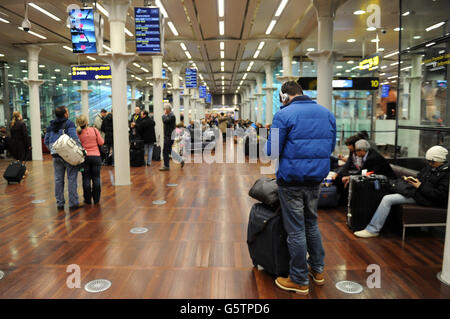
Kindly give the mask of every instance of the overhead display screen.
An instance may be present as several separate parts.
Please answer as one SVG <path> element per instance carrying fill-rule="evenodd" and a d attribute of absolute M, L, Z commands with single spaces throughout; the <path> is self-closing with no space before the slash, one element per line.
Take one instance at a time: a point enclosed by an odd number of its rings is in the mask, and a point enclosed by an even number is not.
<path fill-rule="evenodd" d="M 346 78 L 342 77 L 342 78 L 333 79 L 333 89 L 336 90 L 379 90 L 379 78 L 375 77 L 352 77 Z M 298 82 L 303 89 L 309 91 L 313 91 L 317 90 L 317 78 L 313 77 L 303 77 L 299 78 Z"/>
<path fill-rule="evenodd" d="M 186 88 L 197 88 L 197 69 L 186 68 L 185 73 L 185 84 Z"/>
<path fill-rule="evenodd" d="M 212 100 L 211 95 L 209 92 L 206 97 L 205 103 L 206 102 L 207 103 L 211 103 L 211 98 Z"/>
<path fill-rule="evenodd" d="M 90 54 L 97 54 L 95 31 L 94 16 L 92 9 L 74 9 L 69 12 L 70 22 L 73 53 Z"/>
<path fill-rule="evenodd" d="M 111 67 L 108 65 L 77 65 L 71 67 L 72 73 L 71 71 L 72 80 L 76 81 L 81 80 L 111 80 L 112 78 Z"/>
<path fill-rule="evenodd" d="M 200 86 L 199 89 L 199 98 L 203 98 L 205 99 L 207 94 L 206 87 L 207 86 Z"/>
<path fill-rule="evenodd" d="M 352 88 L 353 86 L 353 81 L 351 80 L 333 80 L 332 83 L 332 87 L 335 88 Z"/>
<path fill-rule="evenodd" d="M 135 7 L 135 24 L 136 46 L 136 53 L 153 54 L 161 54 L 163 50 L 163 38 L 161 24 L 162 17 L 160 14 L 160 9 L 157 7 Z"/>
<path fill-rule="evenodd" d="M 390 86 L 388 85 L 382 85 L 381 90 L 381 98 L 387 98 L 389 95 Z"/>

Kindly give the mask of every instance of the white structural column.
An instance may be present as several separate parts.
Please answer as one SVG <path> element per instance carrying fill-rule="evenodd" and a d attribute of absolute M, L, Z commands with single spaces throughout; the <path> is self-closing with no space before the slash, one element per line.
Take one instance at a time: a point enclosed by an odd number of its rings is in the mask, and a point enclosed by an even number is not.
<path fill-rule="evenodd" d="M 198 119 L 198 90 L 196 87 L 195 89 L 191 89 L 192 94 L 191 99 L 191 105 L 192 119 L 195 121 L 199 120 Z"/>
<path fill-rule="evenodd" d="M 182 90 L 180 87 L 180 83 L 179 78 L 182 65 L 181 63 L 173 63 L 172 65 L 171 63 L 172 73 L 172 83 L 173 105 L 174 113 L 176 118 L 176 122 L 179 123 L 180 121 L 180 93 Z"/>
<path fill-rule="evenodd" d="M 246 118 L 247 120 L 251 120 L 251 88 L 249 87 L 247 87 L 246 92 Z"/>
<path fill-rule="evenodd" d="M 298 43 L 293 40 L 284 40 L 279 43 L 279 45 L 282 55 L 283 75 L 276 78 L 279 82 L 284 83 L 288 81 L 297 81 L 298 77 L 293 76 L 292 73 L 292 60 L 293 52 Z"/>
<path fill-rule="evenodd" d="M 87 80 L 83 80 L 82 82 L 81 80 L 81 89 L 77 91 L 80 93 L 81 97 L 81 114 L 85 115 L 89 121 L 89 94 L 93 91 L 88 89 L 88 82 Z"/>
<path fill-rule="evenodd" d="M 150 93 L 150 87 L 148 86 L 146 86 L 144 90 L 144 106 L 145 110 L 149 111 L 150 110 L 149 105 L 150 107 L 150 99 L 149 101 Z"/>
<path fill-rule="evenodd" d="M 250 118 L 252 122 L 256 122 L 257 120 L 256 115 L 256 111 L 255 109 L 257 105 L 256 90 L 256 83 L 255 81 L 251 81 L 250 84 L 251 89 L 250 106 L 250 112 L 251 110 Z"/>
<path fill-rule="evenodd" d="M 318 20 L 318 52 L 309 52 L 307 55 L 313 60 L 317 62 L 317 102 L 332 111 L 332 89 L 333 67 L 334 63 L 339 57 L 336 51 L 333 50 L 333 34 L 335 14 L 337 9 L 343 1 L 341 0 L 312 0 L 314 6 L 317 12 Z"/>
<path fill-rule="evenodd" d="M 129 149 L 128 126 L 127 89 L 127 64 L 135 59 L 136 53 L 126 53 L 125 38 L 124 30 L 128 9 L 131 3 L 131 0 L 105 0 L 103 3 L 109 13 L 109 17 L 111 41 L 111 48 L 112 52 L 103 54 L 104 59 L 111 65 L 112 75 L 112 101 L 113 123 L 114 155 L 114 164 L 115 179 L 114 183 L 116 186 L 127 185 L 131 184 L 130 177 L 130 166 Z"/>
<path fill-rule="evenodd" d="M 186 89 L 185 87 L 184 92 L 183 98 L 184 100 L 184 120 L 185 126 L 188 126 L 190 122 L 190 97 L 191 97 L 190 93 L 190 89 Z"/>
<path fill-rule="evenodd" d="M 131 87 L 131 96 L 130 101 L 131 101 L 130 105 L 129 116 L 134 112 L 136 105 L 136 100 L 137 102 L 136 95 L 136 90 L 137 82 L 132 81 L 130 85 Z"/>
<path fill-rule="evenodd" d="M 41 133 L 40 99 L 39 94 L 39 86 L 45 81 L 41 80 L 38 80 L 38 59 L 41 48 L 35 45 L 27 45 L 26 47 L 28 54 L 28 80 L 25 81 L 29 87 L 30 120 L 31 137 L 32 155 L 32 160 L 43 160 L 42 150 Z"/>
<path fill-rule="evenodd" d="M 162 121 L 163 109 L 163 83 L 167 80 L 162 77 L 162 64 L 163 56 L 153 56 L 152 58 L 153 76 L 151 80 L 153 83 L 153 99 L 154 119 L 156 124 L 155 126 L 156 138 L 162 146 L 163 140 L 163 125 Z"/>
<path fill-rule="evenodd" d="M 272 123 L 273 115 L 273 93 L 276 89 L 273 86 L 273 75 L 272 64 L 273 63 L 269 62 L 264 63 L 264 64 L 266 76 L 266 87 L 262 89 L 266 92 L 266 107 L 265 120 L 265 124 L 270 124 Z"/>
<path fill-rule="evenodd" d="M 257 122 L 261 123 L 263 122 L 262 117 L 263 119 L 263 102 L 263 96 L 266 95 L 262 93 L 262 89 L 263 81 L 264 76 L 262 74 L 258 74 L 256 75 L 257 93 L 255 94 L 257 98 L 257 117 L 256 115 Z"/>

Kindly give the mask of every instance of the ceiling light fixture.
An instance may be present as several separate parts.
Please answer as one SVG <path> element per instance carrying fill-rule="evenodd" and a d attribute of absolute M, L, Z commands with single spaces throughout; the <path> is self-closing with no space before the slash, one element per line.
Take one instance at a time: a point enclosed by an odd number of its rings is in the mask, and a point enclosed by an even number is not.
<path fill-rule="evenodd" d="M 141 71 L 142 70 L 147 73 L 150 71 L 144 67 L 141 67 Z"/>
<path fill-rule="evenodd" d="M 269 25 L 265 33 L 267 35 L 269 35 L 272 31 L 277 21 L 278 20 L 272 20 Z"/>
<path fill-rule="evenodd" d="M 2 18 L 0 18 L 0 22 L 7 23 L 11 23 L 9 21 Z"/>
<path fill-rule="evenodd" d="M 131 37 L 133 37 L 133 33 L 131 33 L 125 26 L 124 30 L 127 35 Z"/>
<path fill-rule="evenodd" d="M 161 12 L 165 18 L 168 18 L 168 16 L 167 12 L 162 4 L 160 0 L 156 0 L 155 2 L 156 6 L 158 6 L 160 8 Z"/>
<path fill-rule="evenodd" d="M 138 68 L 142 68 L 140 67 L 142 66 L 137 63 L 133 63 L 134 66 Z"/>
<path fill-rule="evenodd" d="M 399 52 L 400 51 L 395 51 L 395 52 L 385 55 L 384 58 L 387 58 L 398 54 Z"/>
<path fill-rule="evenodd" d="M 224 59 L 224 51 L 220 51 L 221 60 L 222 59 Z"/>
<path fill-rule="evenodd" d="M 86 56 L 86 58 L 90 59 L 88 60 L 96 61 L 96 59 L 90 56 Z"/>
<path fill-rule="evenodd" d="M 375 27 L 369 27 L 365 30 L 368 31 L 376 31 L 377 28 Z"/>
<path fill-rule="evenodd" d="M 219 33 L 220 35 L 224 35 L 225 30 L 223 29 L 225 28 L 224 25 L 224 21 L 219 21 Z"/>
<path fill-rule="evenodd" d="M 110 51 L 112 51 L 111 48 L 104 44 L 103 43 L 102 47 L 107 50 Z"/>
<path fill-rule="evenodd" d="M 72 51 L 73 53 L 73 49 L 67 46 L 63 46 L 63 48 L 69 51 Z"/>
<path fill-rule="evenodd" d="M 348 39 L 347 42 L 350 43 L 356 42 L 356 39 L 351 38 L 353 39 Z"/>
<path fill-rule="evenodd" d="M 184 52 L 188 59 L 192 59 L 192 57 L 189 52 L 190 51 L 184 51 Z"/>
<path fill-rule="evenodd" d="M 220 42 L 220 50 L 224 50 L 224 42 Z"/>
<path fill-rule="evenodd" d="M 287 4 L 288 0 L 282 0 L 275 14 L 276 17 L 279 17 L 283 11 L 285 7 Z"/>
<path fill-rule="evenodd" d="M 406 16 L 410 15 L 410 11 L 408 11 L 404 13 L 403 12 L 402 16 Z"/>
<path fill-rule="evenodd" d="M 444 22 L 440 22 L 427 28 L 425 30 L 428 32 L 434 29 L 438 28 L 446 23 Z"/>
<path fill-rule="evenodd" d="M 316 50 L 313 48 L 308 48 L 307 51 L 310 52 L 312 52 Z"/>
<path fill-rule="evenodd" d="M 264 48 L 265 42 L 263 41 L 261 42 L 260 42 L 258 47 L 257 50 L 262 50 L 263 46 Z"/>
<path fill-rule="evenodd" d="M 172 32 L 175 36 L 178 36 L 179 34 L 173 23 L 170 21 L 169 20 L 168 25 Z"/>
<path fill-rule="evenodd" d="M 187 50 L 187 48 L 185 44 L 184 43 L 180 43 L 180 47 L 185 51 Z"/>
<path fill-rule="evenodd" d="M 96 3 L 96 8 L 107 17 L 109 17 L 109 15 L 108 11 L 97 2 Z"/>
<path fill-rule="evenodd" d="M 219 17 L 224 17 L 224 0 L 218 0 L 218 9 Z"/>
<path fill-rule="evenodd" d="M 426 43 L 425 47 L 429 47 L 434 45 L 437 43 L 435 42 L 431 42 L 427 44 Z"/>
<path fill-rule="evenodd" d="M 28 33 L 35 36 L 40 38 L 43 39 L 47 39 L 46 37 L 30 30 L 31 31 L 26 32 Z M 19 27 L 17 28 L 23 31 L 25 30 L 21 27 Z"/>
<path fill-rule="evenodd" d="M 355 15 L 361 15 L 366 13 L 366 11 L 362 10 L 358 10 L 352 13 Z"/>
<path fill-rule="evenodd" d="M 44 9 L 35 4 L 30 2 L 28 5 L 39 11 L 44 14 L 57 21 L 61 21 L 61 19 Z"/>
<path fill-rule="evenodd" d="M 255 59 L 259 56 L 260 52 L 260 50 L 257 50 L 254 55 L 253 58 Z"/>

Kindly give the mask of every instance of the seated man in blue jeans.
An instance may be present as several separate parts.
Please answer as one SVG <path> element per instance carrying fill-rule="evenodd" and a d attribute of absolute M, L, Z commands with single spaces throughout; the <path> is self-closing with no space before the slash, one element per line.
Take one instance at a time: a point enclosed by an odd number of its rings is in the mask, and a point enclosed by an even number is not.
<path fill-rule="evenodd" d="M 275 115 L 266 147 L 267 154 L 273 158 L 279 158 L 279 167 L 276 174 L 283 221 L 284 227 L 287 233 L 287 243 L 290 256 L 289 278 L 278 277 L 275 282 L 282 290 L 294 291 L 301 294 L 309 294 L 309 275 L 317 285 L 324 285 L 323 269 L 325 253 L 322 244 L 320 232 L 317 221 L 317 208 L 321 181 L 328 175 L 330 167 L 330 156 L 335 147 L 336 139 L 336 121 L 334 116 L 329 110 L 313 101 L 303 94 L 302 88 L 296 82 L 288 81 L 281 86 L 280 99 L 283 105 Z M 307 261 L 307 251 L 310 255 Z"/>
<path fill-rule="evenodd" d="M 83 204 L 79 204 L 79 200 L 77 188 L 77 180 L 79 168 L 71 165 L 62 159 L 54 150 L 52 146 L 61 135 L 63 131 L 78 143 L 80 142 L 76 132 L 76 127 L 74 123 L 68 119 L 69 115 L 67 107 L 59 107 L 55 109 L 56 119 L 51 121 L 49 126 L 46 131 L 44 142 L 45 144 L 51 152 L 53 159 L 55 186 L 55 196 L 58 210 L 63 210 L 65 203 L 64 193 L 65 171 L 67 171 L 69 198 L 69 209 L 75 209 L 84 206 Z"/>
<path fill-rule="evenodd" d="M 417 178 L 409 178 L 405 180 L 414 187 L 413 191 L 409 197 L 399 194 L 390 194 L 384 196 L 369 224 L 365 229 L 354 233 L 355 236 L 365 238 L 377 237 L 385 222 L 390 212 L 392 205 L 407 204 L 418 204 L 426 206 L 447 207 L 448 202 L 449 184 L 449 179 L 450 173 L 447 158 L 448 151 L 443 146 L 432 146 L 426 153 L 426 159 L 429 164 L 419 172 Z"/>

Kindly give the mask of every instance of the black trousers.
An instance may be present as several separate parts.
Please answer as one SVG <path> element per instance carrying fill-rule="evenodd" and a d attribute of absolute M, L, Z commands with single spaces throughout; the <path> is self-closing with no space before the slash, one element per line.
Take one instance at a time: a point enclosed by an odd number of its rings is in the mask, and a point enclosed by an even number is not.
<path fill-rule="evenodd" d="M 172 137 L 164 137 L 163 155 L 164 165 L 165 167 L 169 167 L 170 156 L 172 149 L 172 148 L 174 141 L 170 138 Z"/>
<path fill-rule="evenodd" d="M 91 200 L 93 200 L 94 204 L 98 203 L 100 199 L 101 189 L 101 183 L 100 172 L 102 164 L 101 157 L 99 156 L 86 156 L 84 164 L 84 170 L 82 173 L 83 185 L 84 201 L 87 203 L 91 203 Z"/>

